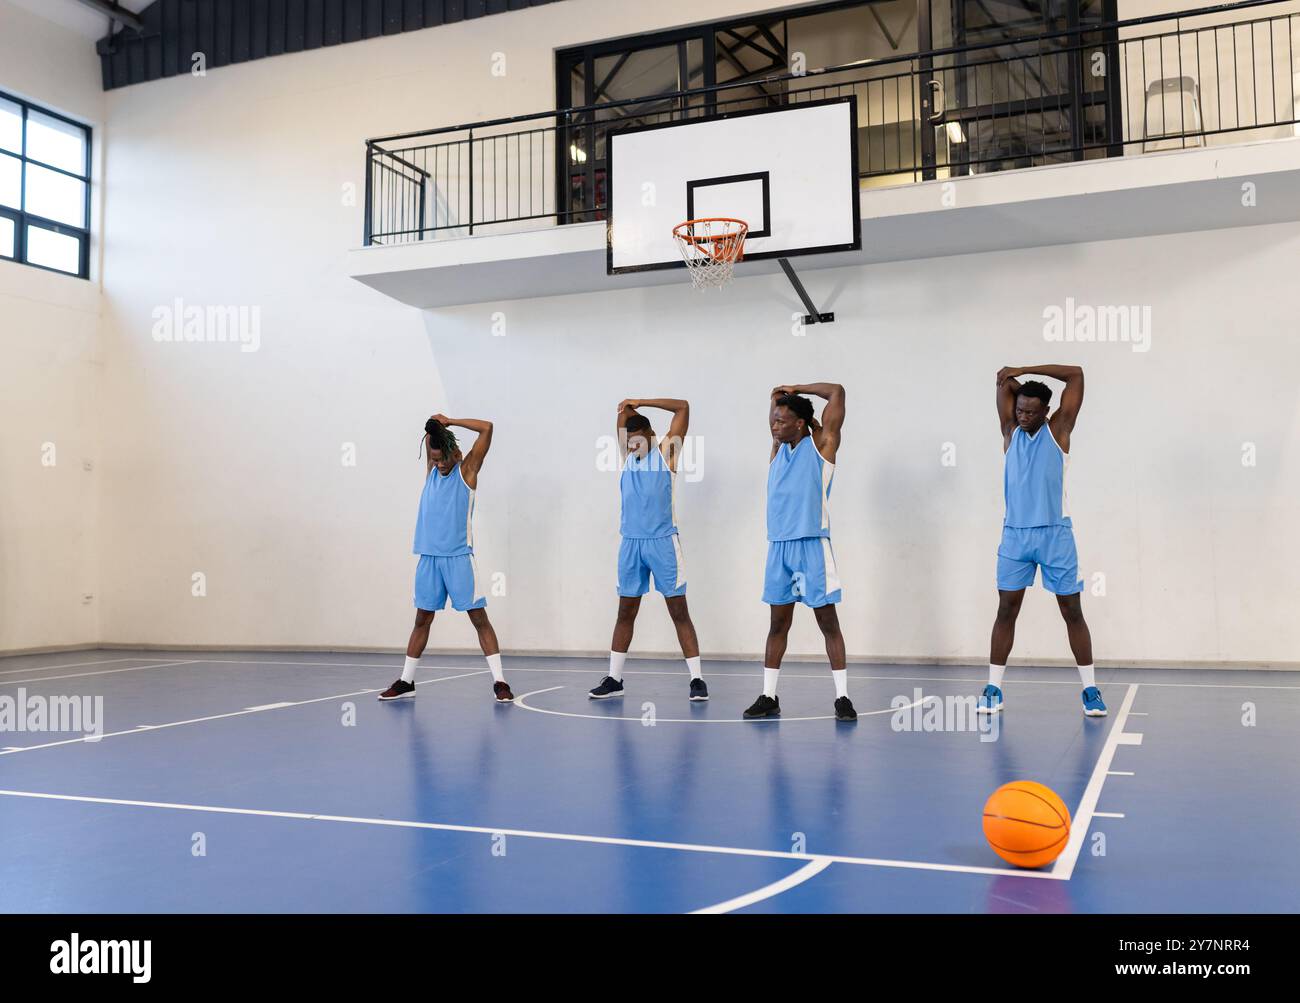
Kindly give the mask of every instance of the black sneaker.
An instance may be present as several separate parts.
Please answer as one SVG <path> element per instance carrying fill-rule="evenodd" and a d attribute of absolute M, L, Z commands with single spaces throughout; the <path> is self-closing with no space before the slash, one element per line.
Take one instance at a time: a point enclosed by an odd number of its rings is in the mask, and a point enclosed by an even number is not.
<path fill-rule="evenodd" d="M 497 702 L 513 702 L 514 696 L 510 688 L 505 681 L 494 682 L 493 690 L 495 698 Z"/>
<path fill-rule="evenodd" d="M 416 689 L 414 683 L 407 682 L 399 678 L 386 690 L 377 696 L 380 701 L 385 701 L 394 700 L 406 697 L 414 697 Z"/>
<path fill-rule="evenodd" d="M 709 697 L 707 686 L 702 678 L 692 678 L 690 684 L 690 695 L 689 699 L 692 701 L 707 701 Z"/>
<path fill-rule="evenodd" d="M 596 687 L 589 691 L 589 699 L 603 699 L 623 695 L 624 689 L 622 681 L 616 680 L 610 676 L 605 676 Z"/>
<path fill-rule="evenodd" d="M 835 714 L 837 721 L 856 721 L 858 715 L 852 703 L 849 698 L 847 696 L 837 698 L 834 703 Z"/>
<path fill-rule="evenodd" d="M 744 712 L 744 719 L 752 719 L 772 717 L 780 717 L 779 697 L 769 697 L 765 695 L 760 695 L 753 705 Z"/>

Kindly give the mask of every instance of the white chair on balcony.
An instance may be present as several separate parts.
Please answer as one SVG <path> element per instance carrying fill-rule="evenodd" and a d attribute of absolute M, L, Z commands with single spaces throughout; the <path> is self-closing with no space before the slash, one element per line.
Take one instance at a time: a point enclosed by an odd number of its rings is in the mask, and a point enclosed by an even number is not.
<path fill-rule="evenodd" d="M 1198 85 L 1190 76 L 1156 79 L 1146 88 L 1143 128 L 1143 152 L 1206 146 L 1201 117 Z"/>

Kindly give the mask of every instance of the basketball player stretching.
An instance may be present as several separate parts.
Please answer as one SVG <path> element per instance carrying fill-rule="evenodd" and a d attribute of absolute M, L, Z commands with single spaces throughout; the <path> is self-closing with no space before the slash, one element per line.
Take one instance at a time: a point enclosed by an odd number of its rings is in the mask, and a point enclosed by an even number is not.
<path fill-rule="evenodd" d="M 510 702 L 515 698 L 504 679 L 497 637 L 486 613 L 486 598 L 480 589 L 473 551 L 472 519 L 478 475 L 492 440 L 493 423 L 476 419 L 452 419 L 437 413 L 425 424 L 426 479 L 420 500 L 413 550 L 419 557 L 415 581 L 416 622 L 410 636 L 402 676 L 378 697 L 384 701 L 415 696 L 414 676 L 427 643 L 435 612 L 444 608 L 449 598 L 454 610 L 467 612 L 494 679 L 494 696 L 498 702 Z M 468 455 L 463 456 L 450 425 L 478 433 Z"/>
<path fill-rule="evenodd" d="M 769 542 L 763 599 L 770 607 L 770 628 L 765 651 L 763 693 L 743 714 L 748 719 L 780 716 L 777 682 L 796 600 L 811 608 L 824 637 L 836 692 L 835 715 L 838 721 L 856 721 L 857 713 L 848 697 L 845 646 L 835 608 L 842 594 L 830 540 L 829 498 L 845 410 L 845 389 L 838 384 L 822 383 L 799 386 L 779 386 L 772 391 L 769 409 L 769 423 L 772 439 L 767 488 L 767 536 Z M 819 423 L 805 392 L 827 400 Z"/>
<path fill-rule="evenodd" d="M 992 633 L 989 680 L 978 702 L 978 712 L 991 715 L 1003 709 L 1002 679 L 1014 639 L 1014 630 L 1026 587 L 1032 585 L 1039 567 L 1044 588 L 1056 595 L 1083 686 L 1083 714 L 1103 717 L 1108 713 L 1096 684 L 1090 633 L 1082 612 L 1080 596 L 1082 585 L 1065 485 L 1072 434 L 1084 396 L 1084 373 L 1076 366 L 1047 365 L 1027 368 L 1002 368 L 997 375 L 997 405 L 1004 446 L 1005 519 L 997 564 L 998 611 Z M 1029 373 L 1065 382 L 1060 407 L 1048 417 L 1051 390 L 1039 381 L 1019 382 L 1018 378 Z"/>
<path fill-rule="evenodd" d="M 689 700 L 706 701 L 709 693 L 702 677 L 697 636 L 687 608 L 686 581 L 676 520 L 675 487 L 679 460 L 689 420 L 689 402 L 675 399 L 626 400 L 618 404 L 617 429 L 626 456 L 620 478 L 622 539 L 618 559 L 618 611 L 611 646 L 608 674 L 589 693 L 589 698 L 602 699 L 624 695 L 622 673 L 642 598 L 648 591 L 651 575 L 656 589 L 664 596 L 690 676 Z M 650 421 L 636 409 L 644 407 L 666 410 L 673 414 L 666 441 L 657 442 Z"/>

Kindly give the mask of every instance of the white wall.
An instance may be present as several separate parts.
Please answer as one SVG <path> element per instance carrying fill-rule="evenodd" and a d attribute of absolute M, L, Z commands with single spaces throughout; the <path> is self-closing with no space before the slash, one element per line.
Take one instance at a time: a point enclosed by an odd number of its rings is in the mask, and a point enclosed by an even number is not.
<path fill-rule="evenodd" d="M 1100 660 L 1294 661 L 1300 640 L 1287 600 L 1299 584 L 1300 539 L 1292 516 L 1299 480 L 1294 303 L 1260 291 L 1284 288 L 1300 245 L 1300 225 L 1282 225 L 810 273 L 808 284 L 818 302 L 833 303 L 837 322 L 792 338 L 788 318 L 798 305 L 781 277 L 741 280 L 723 294 L 697 294 L 686 286 L 500 304 L 427 314 L 430 341 L 454 408 L 500 419 L 499 446 L 481 477 L 483 569 L 506 571 L 510 586 L 501 631 L 513 647 L 596 649 L 607 641 L 617 516 L 615 476 L 598 471 L 595 445 L 621 396 L 676 395 L 692 400 L 693 432 L 702 437 L 703 480 L 681 485 L 680 501 L 691 601 L 705 651 L 759 651 L 767 619 L 761 593 L 767 392 L 778 382 L 829 379 L 847 385 L 848 415 L 833 494 L 832 525 L 846 596 L 840 611 L 849 651 L 861 655 L 984 659 L 995 598 L 993 572 L 1001 519 L 1001 455 L 992 391 L 998 367 L 1058 361 L 1086 366 L 1087 400 L 1074 440 L 1070 488 L 1085 579 L 1104 573 L 1106 596 L 1085 596 Z M 1047 344 L 1043 310 L 1075 302 L 1151 306 L 1152 348 L 1140 354 L 1126 344 Z M 1016 652 L 1033 658 L 1068 657 L 1055 604 L 1036 590 L 1026 603 Z M 672 635 L 656 599 L 637 641 L 644 650 L 672 650 Z M 821 640 L 803 615 L 795 651 L 816 652 Z M 504 313 L 507 335 L 491 336 L 491 313 Z M 1242 466 L 1243 443 L 1256 444 L 1258 466 Z M 941 463 L 945 442 L 955 445 L 956 466 Z"/>
<path fill-rule="evenodd" d="M 83 604 L 82 596 L 98 594 L 97 519 L 98 471 L 82 469 L 87 460 L 94 467 L 99 448 L 98 353 L 100 294 L 98 284 L 0 260 L 0 531 L 0 651 L 91 644 L 99 636 L 99 599 Z M 96 127 L 102 122 L 103 101 L 92 39 L 34 14 L 30 4 L 19 6 L 0 0 L 0 89 Z M 99 190 L 96 184 L 91 217 L 98 220 Z"/>
<path fill-rule="evenodd" d="M 617 517 L 615 482 L 596 468 L 595 439 L 608 433 L 615 402 L 628 393 L 689 395 L 704 448 L 704 480 L 682 484 L 683 531 L 695 614 L 705 653 L 757 653 L 767 624 L 760 592 L 766 393 L 779 380 L 837 379 L 848 385 L 850 417 L 833 501 L 835 537 L 846 588 L 842 617 L 853 655 L 985 659 L 1001 476 L 990 391 L 998 365 L 1082 361 L 1091 379 L 1071 480 L 1085 573 L 1106 572 L 1107 597 L 1086 599 L 1101 660 L 1285 660 L 1300 647 L 1287 607 L 1299 567 L 1290 514 L 1297 491 L 1294 308 L 1286 298 L 1300 227 L 1266 227 L 816 273 L 809 286 L 841 319 L 798 340 L 788 330 L 795 301 L 783 278 L 743 280 L 725 294 L 704 298 L 683 287 L 483 306 L 421 315 L 346 279 L 343 251 L 360 242 L 361 207 L 346 203 L 344 184 L 361 184 L 365 136 L 541 109 L 552 104 L 553 47 L 696 20 L 698 5 L 566 3 L 128 88 L 106 95 L 105 233 L 100 553 L 103 640 L 158 645 L 400 647 L 410 626 L 411 528 L 423 470 L 417 455 L 421 424 L 436 409 L 494 418 L 498 442 L 483 473 L 478 526 L 481 571 L 504 573 L 507 592 L 490 606 L 506 649 L 598 651 L 609 643 Z M 1150 304 L 1155 325 L 1153 350 L 1045 344 L 1041 311 L 1069 295 L 1086 304 Z M 261 347 L 155 342 L 153 312 L 180 297 L 186 305 L 259 307 Z M 1067 655 L 1052 605 L 1036 593 L 1027 604 L 1017 654 L 1042 659 Z M 647 605 L 635 650 L 672 651 L 673 638 L 656 599 Z M 434 646 L 472 647 L 462 616 L 436 623 Z M 802 616 L 791 651 L 816 654 L 821 640 Z M 1258 444 L 1259 466 L 1241 467 L 1242 442 Z M 716 3 L 712 17 L 771 5 Z M 493 52 L 507 53 L 507 76 L 491 77 Z M 957 466 L 940 465 L 943 442 L 957 444 Z M 491 336 L 493 312 L 505 313 L 506 336 Z M 192 596 L 194 573 L 206 575 L 206 597 Z M 356 444 L 356 466 L 343 465 L 345 444 Z"/>
<path fill-rule="evenodd" d="M 368 646 L 403 644 L 410 620 L 410 546 L 421 425 L 433 410 L 449 406 L 419 315 L 347 279 L 343 252 L 361 240 L 365 138 L 553 108 L 555 47 L 690 22 L 700 17 L 698 5 L 679 0 L 650 6 L 567 2 L 365 42 L 289 55 L 113 91 L 106 95 L 110 139 L 107 145 L 105 385 L 104 528 L 104 639 L 121 643 Z M 189 305 L 258 307 L 261 315 L 261 349 L 247 354 L 231 344 L 160 344 L 152 339 L 153 311 L 178 299 Z M 717 2 L 709 16 L 758 9 L 759 3 Z M 342 466 L 343 443 L 357 444 L 357 467 Z M 206 575 L 207 597 L 191 596 L 195 573 Z M 505 76 L 492 75 L 498 52 L 505 54 Z M 472 644 L 472 637 L 458 624 L 455 644 Z"/>

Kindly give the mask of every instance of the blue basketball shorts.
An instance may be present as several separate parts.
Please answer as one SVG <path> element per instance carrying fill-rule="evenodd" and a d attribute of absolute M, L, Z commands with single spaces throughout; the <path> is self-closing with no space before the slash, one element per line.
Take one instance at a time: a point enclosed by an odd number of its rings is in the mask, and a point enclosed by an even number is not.
<path fill-rule="evenodd" d="M 686 593 L 686 580 L 679 537 L 674 535 L 658 538 L 623 538 L 618 555 L 618 595 L 622 597 L 640 597 L 650 591 L 650 579 L 652 575 L 655 589 L 666 598 L 681 596 Z"/>
<path fill-rule="evenodd" d="M 430 611 L 442 610 L 450 599 L 453 609 L 462 612 L 486 607 L 486 595 L 481 591 L 474 556 L 468 554 L 456 556 L 420 555 L 415 577 L 414 604 L 419 609 Z"/>
<path fill-rule="evenodd" d="M 841 600 L 841 586 L 830 540 L 826 537 L 810 537 L 791 540 L 769 542 L 762 601 L 770 605 L 785 605 L 798 601 L 811 608 L 837 603 Z"/>
<path fill-rule="evenodd" d="M 1001 543 L 997 552 L 997 588 L 1003 591 L 1017 591 L 1033 585 L 1037 569 L 1041 568 L 1042 586 L 1055 595 L 1073 595 L 1082 591 L 1083 583 L 1079 576 L 1077 552 L 1072 526 L 1064 525 L 1035 527 L 1004 527 Z"/>

